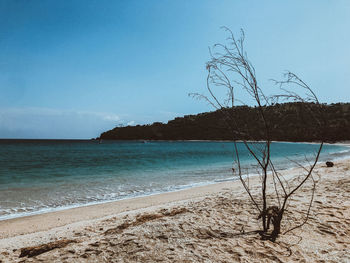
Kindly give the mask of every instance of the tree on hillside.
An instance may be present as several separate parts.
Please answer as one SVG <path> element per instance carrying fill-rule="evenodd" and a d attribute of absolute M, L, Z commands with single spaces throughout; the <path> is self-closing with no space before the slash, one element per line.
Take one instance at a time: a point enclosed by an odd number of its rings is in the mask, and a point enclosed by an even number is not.
<path fill-rule="evenodd" d="M 223 120 L 230 132 L 234 146 L 234 159 L 232 171 L 240 180 L 257 212 L 258 218 L 261 222 L 259 233 L 263 239 L 274 241 L 280 234 L 289 232 L 305 224 L 309 217 L 317 181 L 314 177 L 314 170 L 320 155 L 323 145 L 321 141 L 313 160 L 307 160 L 310 165 L 306 166 L 295 163 L 302 168 L 303 173 L 297 178 L 288 179 L 284 177 L 274 164 L 274 160 L 271 156 L 271 132 L 276 126 L 276 119 L 269 118 L 266 108 L 279 102 L 301 102 L 297 112 L 294 107 L 295 118 L 302 116 L 307 116 L 308 121 L 307 125 L 312 125 L 319 127 L 318 132 L 322 133 L 325 122 L 322 111 L 322 107 L 312 89 L 294 73 L 290 72 L 285 73 L 282 81 L 272 80 L 279 88 L 280 94 L 267 96 L 259 85 L 254 67 L 250 61 L 244 48 L 245 35 L 242 30 L 239 39 L 235 38 L 232 32 L 228 28 L 224 28 L 229 36 L 225 44 L 216 44 L 210 51 L 210 59 L 205 66 L 208 72 L 207 79 L 207 87 L 208 95 L 192 93 L 191 96 L 205 100 L 216 109 L 221 111 Z M 298 222 L 288 228 L 287 224 L 282 224 L 291 221 L 287 220 L 290 200 L 307 183 L 311 183 L 310 198 L 305 216 Z M 239 143 L 242 143 L 256 163 L 256 172 L 260 177 L 261 184 L 258 192 L 252 190 L 249 180 L 251 170 L 246 171 L 241 162 L 242 150 Z M 254 122 L 261 130 L 258 139 L 251 129 L 252 125 L 237 125 L 242 122 L 242 115 L 235 115 L 235 111 L 229 109 L 237 105 L 249 105 L 257 109 L 254 118 L 244 120 L 245 123 Z M 294 214 L 301 211 L 289 211 Z M 270 224 L 274 225 L 271 231 Z M 241 138 L 238 143 L 237 138 Z"/>

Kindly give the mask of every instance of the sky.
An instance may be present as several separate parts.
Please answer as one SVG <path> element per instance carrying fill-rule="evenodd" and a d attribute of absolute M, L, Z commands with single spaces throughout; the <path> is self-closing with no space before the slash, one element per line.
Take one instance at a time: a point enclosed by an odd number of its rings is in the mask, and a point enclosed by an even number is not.
<path fill-rule="evenodd" d="M 254 64 L 261 88 L 271 92 L 275 87 L 269 79 L 280 79 L 287 69 L 296 73 L 315 91 L 322 103 L 350 102 L 350 1 L 312 0 L 308 1 L 198 0 L 144 0 L 112 1 L 66 0 L 54 1 L 0 0 L 0 138 L 86 139 L 97 137 L 102 132 L 120 125 L 146 124 L 157 121 L 166 122 L 174 117 L 214 110 L 207 104 L 189 97 L 188 92 L 206 92 L 206 74 L 205 64 L 209 58 L 208 48 L 217 43 L 225 43 L 228 34 L 220 27 L 227 26 L 238 36 L 241 28 L 246 32 L 245 47 L 250 60 Z"/>

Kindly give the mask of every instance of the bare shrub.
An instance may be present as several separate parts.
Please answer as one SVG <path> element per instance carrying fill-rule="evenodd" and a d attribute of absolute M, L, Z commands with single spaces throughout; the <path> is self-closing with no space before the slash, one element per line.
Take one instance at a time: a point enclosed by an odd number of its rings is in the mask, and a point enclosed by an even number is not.
<path fill-rule="evenodd" d="M 315 94 L 308 85 L 295 74 L 291 72 L 284 73 L 284 80 L 280 81 L 272 80 L 279 88 L 281 94 L 267 96 L 259 85 L 254 67 L 250 61 L 244 48 L 245 35 L 242 29 L 239 39 L 235 38 L 231 30 L 224 28 L 229 36 L 225 44 L 216 44 L 210 51 L 210 59 L 205 66 L 208 72 L 207 79 L 207 95 L 196 93 L 188 94 L 199 99 L 203 99 L 216 109 L 222 112 L 223 119 L 231 133 L 234 146 L 234 162 L 232 170 L 235 176 L 239 178 L 257 212 L 262 227 L 259 233 L 263 239 L 275 241 L 281 232 L 281 223 L 285 216 L 291 197 L 307 183 L 311 182 L 310 197 L 307 210 L 302 220 L 293 224 L 289 229 L 284 229 L 284 233 L 291 231 L 305 224 L 309 217 L 317 182 L 314 177 L 313 172 L 319 158 L 323 145 L 322 140 L 312 160 L 307 160 L 310 165 L 306 166 L 291 160 L 301 167 L 303 172 L 297 179 L 287 180 L 275 166 L 271 153 L 271 132 L 276 126 L 276 118 L 272 118 L 268 111 L 268 107 L 275 105 L 279 102 L 299 102 L 297 114 L 301 112 L 309 117 L 307 125 L 317 127 L 316 131 L 322 133 L 325 124 L 322 112 L 322 107 Z M 255 171 L 260 177 L 261 184 L 258 194 L 252 190 L 249 181 L 251 170 L 246 170 L 241 161 L 242 149 L 237 144 L 242 143 L 245 149 L 255 161 L 256 165 Z M 242 115 L 238 115 L 231 109 L 238 105 L 247 105 L 255 107 L 257 114 L 254 119 L 244 120 L 243 123 L 253 122 L 261 128 L 259 134 L 253 133 L 250 129 L 251 125 L 242 125 Z M 272 223 L 273 231 L 269 230 Z"/>

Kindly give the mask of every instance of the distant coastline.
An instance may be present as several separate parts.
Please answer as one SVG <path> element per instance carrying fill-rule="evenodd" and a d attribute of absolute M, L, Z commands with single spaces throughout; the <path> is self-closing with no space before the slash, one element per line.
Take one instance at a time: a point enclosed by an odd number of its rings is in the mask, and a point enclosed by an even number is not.
<path fill-rule="evenodd" d="M 195 115 L 187 115 L 183 117 L 178 117 L 165 123 L 156 122 L 152 124 L 120 127 L 102 133 L 97 139 L 108 140 L 121 140 L 178 141 L 232 141 L 233 137 L 236 140 L 250 140 L 257 141 L 264 140 L 264 137 L 262 124 L 257 117 L 258 113 L 256 108 L 245 106 L 235 106 L 237 107 L 225 109 L 226 115 L 231 114 L 236 121 L 238 126 L 245 127 L 249 136 L 245 138 L 241 135 L 233 134 L 227 125 L 223 112 L 219 110 L 211 112 L 202 113 Z M 319 127 L 315 124 L 315 120 L 310 116 L 309 111 L 304 110 L 305 103 L 287 103 L 283 104 L 277 104 L 266 108 L 266 115 L 272 128 L 270 130 L 270 139 L 274 141 L 301 142 L 320 142 L 318 141 L 332 142 L 345 141 L 350 140 L 350 103 L 342 103 L 323 105 L 324 117 L 326 123 L 322 128 L 322 136 Z M 318 107 L 315 104 L 307 103 L 307 108 Z"/>
<path fill-rule="evenodd" d="M 0 138 L 0 142 L 5 142 L 7 141 L 12 142 L 16 141 L 21 142 L 27 142 L 25 141 L 32 142 L 36 141 L 51 142 L 49 141 L 56 142 L 54 141 L 61 142 L 87 142 L 91 141 L 92 142 L 99 141 L 98 136 L 97 138 L 85 139 L 42 139 L 20 138 L 22 139 L 14 138 Z M 203 139 L 193 140 L 163 140 L 151 139 L 147 140 L 141 139 L 120 140 L 114 139 L 104 139 L 106 143 L 115 141 L 116 142 L 172 142 L 233 142 L 233 140 L 207 140 Z M 273 140 L 270 142 L 283 143 L 297 143 L 314 144 L 318 144 L 322 142 L 318 141 L 285 141 Z M 324 142 L 324 144 L 333 145 L 350 146 L 350 139 L 348 140 L 343 140 L 328 142 Z M 262 141 L 253 141 L 247 140 L 247 142 L 264 142 Z M 236 140 L 236 142 L 244 142 L 241 140 Z M 103 140 L 100 141 L 103 143 Z"/>

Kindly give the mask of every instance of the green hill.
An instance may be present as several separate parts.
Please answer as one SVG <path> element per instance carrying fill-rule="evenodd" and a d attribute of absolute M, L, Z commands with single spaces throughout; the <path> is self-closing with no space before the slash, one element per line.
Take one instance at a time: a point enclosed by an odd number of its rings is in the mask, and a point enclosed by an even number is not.
<path fill-rule="evenodd" d="M 147 125 L 141 125 L 122 127 L 117 127 L 101 134 L 100 139 L 121 140 L 223 140 L 242 139 L 259 140 L 264 139 L 263 128 L 263 123 L 261 122 L 257 108 L 245 106 L 237 106 L 237 107 L 194 115 L 188 115 L 170 120 L 167 124 L 157 122 Z M 283 104 L 278 104 L 264 108 L 265 113 L 270 130 L 270 136 L 272 140 L 283 141 L 318 141 L 323 139 L 325 141 L 333 141 L 350 140 L 350 103 L 340 103 L 321 106 L 325 122 L 320 133 L 320 127 L 316 125 L 315 120 L 312 116 L 312 112 L 316 112 L 318 105 L 309 103 L 287 103 Z M 233 119 L 243 133 L 234 133 L 228 128 Z"/>

